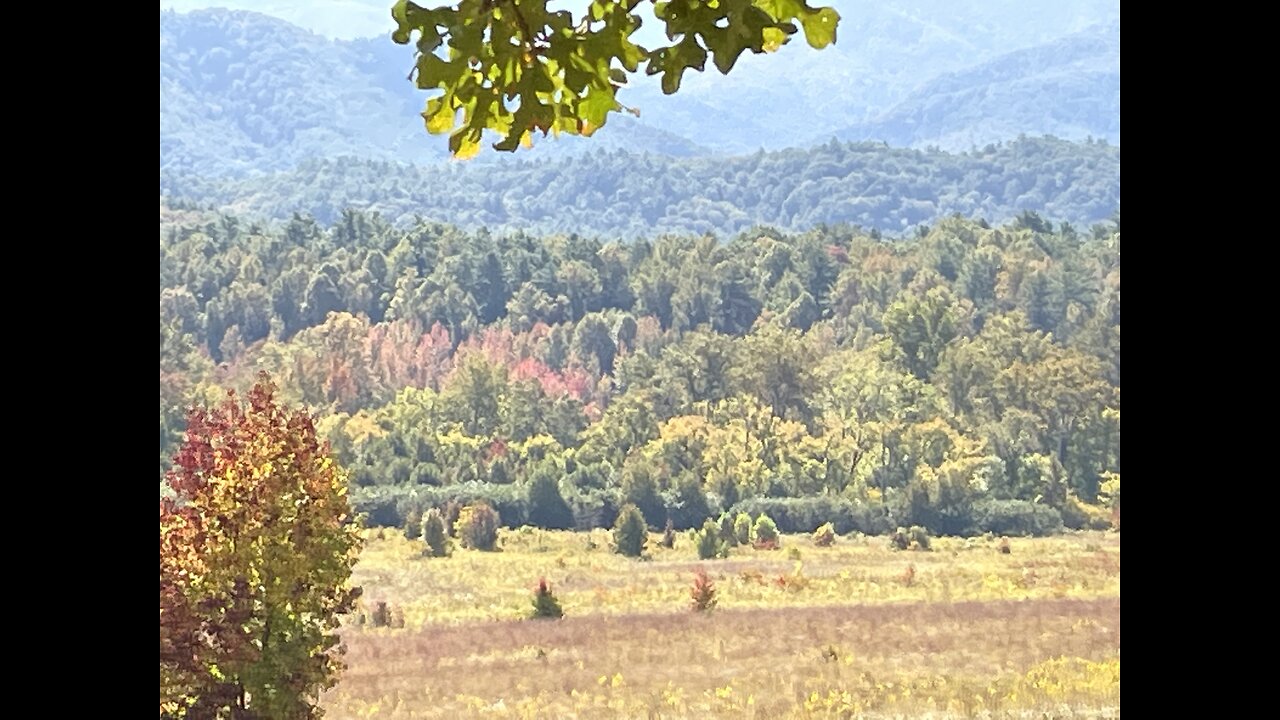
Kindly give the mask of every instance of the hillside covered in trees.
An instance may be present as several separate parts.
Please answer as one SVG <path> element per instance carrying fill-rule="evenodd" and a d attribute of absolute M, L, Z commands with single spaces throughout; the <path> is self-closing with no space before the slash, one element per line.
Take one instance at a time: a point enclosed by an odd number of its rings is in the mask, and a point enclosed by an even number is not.
<path fill-rule="evenodd" d="M 324 223 L 337 222 L 336 208 L 354 207 L 410 224 L 417 218 L 451 223 L 467 229 L 517 230 L 535 233 L 586 233 L 633 238 L 669 232 L 734 234 L 761 223 L 791 231 L 838 223 L 904 230 L 956 214 L 1002 222 L 1027 209 L 1056 220 L 1086 225 L 1106 219 L 1120 204 L 1120 149 L 1103 143 L 1075 143 L 1047 138 L 1024 139 L 963 154 L 890 148 L 878 143 L 829 143 L 803 151 L 758 152 L 741 158 L 675 158 L 610 151 L 553 161 L 475 162 L 428 167 L 351 159 L 309 162 L 295 170 L 234 180 L 161 171 L 161 196 L 200 203 L 263 218 L 289 219 L 294 212 L 314 216 Z"/>
<path fill-rule="evenodd" d="M 397 525 L 429 506 L 484 497 L 498 508 L 505 525 L 607 526 L 622 503 L 635 502 L 654 526 L 691 527 L 734 506 L 768 510 L 784 531 L 807 531 L 832 520 L 840 531 L 882 532 L 896 525 L 921 525 L 940 533 L 1033 532 L 1105 524 L 1101 501 L 1118 502 L 1120 462 L 1120 215 L 1089 227 L 1050 223 L 1032 212 L 1002 226 L 952 217 L 896 240 L 840 225 L 795 234 L 757 226 L 723 243 L 706 236 L 666 235 L 622 245 L 581 236 L 469 231 L 429 222 L 398 228 L 373 215 L 349 211 L 329 227 L 303 216 L 269 228 L 232 216 L 161 206 L 160 250 L 160 428 L 162 472 L 183 428 L 183 407 L 229 386 L 247 387 L 262 369 L 278 380 L 286 401 L 307 404 L 351 477 L 356 502 L 375 524 Z"/>

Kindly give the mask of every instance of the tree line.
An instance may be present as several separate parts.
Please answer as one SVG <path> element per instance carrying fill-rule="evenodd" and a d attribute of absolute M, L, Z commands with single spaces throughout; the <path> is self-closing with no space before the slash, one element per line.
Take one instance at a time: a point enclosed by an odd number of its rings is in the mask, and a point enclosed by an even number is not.
<path fill-rule="evenodd" d="M 915 524 L 937 533 L 1032 532 L 1106 524 L 1119 501 L 1119 213 L 1085 230 L 1027 212 L 1004 226 L 954 216 L 895 240 L 843 224 L 796 234 L 757 226 L 730 239 L 670 234 L 623 244 L 580 236 L 470 231 L 428 222 L 400 228 L 376 215 L 347 210 L 332 226 L 301 216 L 271 228 L 228 215 L 172 211 L 161 233 L 161 471 L 180 440 L 187 404 L 214 400 L 225 386 L 248 388 L 261 370 L 277 379 L 283 399 L 315 409 L 318 429 L 350 475 L 354 500 L 375 524 L 398 525 L 434 506 L 483 500 L 498 509 L 505 525 L 610 526 L 623 504 L 634 504 L 654 527 L 690 528 L 730 510 L 769 513 L 784 531 L 812 531 L 827 522 L 870 533 Z"/>
<path fill-rule="evenodd" d="M 1049 137 L 1027 138 L 961 153 L 891 148 L 881 143 L 828 143 L 804 150 L 762 152 L 735 158 L 677 158 L 615 149 L 555 160 L 472 161 L 464 165 L 420 167 L 387 161 L 342 158 L 306 161 L 293 170 L 238 178 L 162 169 L 160 195 L 175 201 L 191 200 L 243 209 L 263 218 L 289 219 L 295 211 L 309 213 L 325 224 L 343 222 L 338 208 L 359 207 L 405 225 L 438 218 L 471 230 L 596 234 L 634 239 L 665 233 L 736 234 L 762 223 L 785 230 L 803 230 L 822 224 L 852 223 L 905 231 L 954 215 L 1005 220 L 1025 209 L 1083 225 L 1105 220 L 1120 204 L 1120 148 L 1100 142 L 1075 143 Z"/>

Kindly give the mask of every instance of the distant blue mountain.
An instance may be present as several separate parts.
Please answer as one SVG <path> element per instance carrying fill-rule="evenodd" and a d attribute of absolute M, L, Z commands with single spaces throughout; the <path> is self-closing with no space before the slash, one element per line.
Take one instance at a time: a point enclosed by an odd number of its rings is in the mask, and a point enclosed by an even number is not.
<path fill-rule="evenodd" d="M 843 17 L 837 44 L 818 52 L 797 40 L 773 55 L 744 57 L 732 74 L 689 73 L 679 94 L 664 97 L 650 78 L 640 78 L 619 97 L 642 112 L 639 119 L 619 115 L 592 138 L 538 139 L 532 151 L 482 154 L 482 163 L 565 156 L 614 149 L 673 157 L 740 155 L 758 150 L 808 146 L 833 137 L 883 139 L 895 145 L 960 149 L 1024 135 L 1119 140 L 1119 3 L 1115 0 L 1051 3 L 1044 0 L 991 0 L 981 3 L 956 3 L 948 0 L 833 1 Z M 351 40 L 351 35 L 389 30 L 389 0 L 222 0 L 277 15 L 218 9 L 160 13 L 161 112 L 160 117 L 161 169 L 184 174 L 234 175 L 292 169 L 304 161 L 340 157 L 433 164 L 446 158 L 446 138 L 426 134 L 419 114 L 427 96 L 405 79 L 413 62 L 413 48 L 393 44 L 387 36 Z M 168 5 L 188 8 L 206 4 L 195 0 L 169 0 Z M 279 17 L 307 23 L 306 30 Z"/>

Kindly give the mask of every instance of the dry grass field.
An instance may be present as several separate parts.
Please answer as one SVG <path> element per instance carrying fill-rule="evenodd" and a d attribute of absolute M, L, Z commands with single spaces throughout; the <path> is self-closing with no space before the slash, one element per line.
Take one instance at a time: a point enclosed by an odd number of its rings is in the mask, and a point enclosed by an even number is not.
<path fill-rule="evenodd" d="M 1011 540 L 1011 553 L 1001 554 L 996 540 L 935 539 L 929 552 L 889 550 L 886 538 L 840 538 L 832 548 L 818 548 L 805 536 L 784 536 L 782 550 L 735 549 L 728 560 L 698 561 L 690 539 L 682 536 L 673 549 L 657 547 L 654 535 L 649 562 L 631 560 L 609 553 L 608 533 L 504 532 L 501 552 L 455 551 L 451 558 L 422 558 L 422 545 L 387 531 L 372 531 L 355 578 L 365 589 L 365 613 L 379 601 L 390 604 L 394 627 L 348 626 L 343 631 L 349 669 L 323 702 L 331 718 L 891 718 L 1088 718 L 1119 717 L 1120 547 L 1119 533 L 1077 533 L 1055 538 Z M 542 575 L 550 582 L 567 615 L 562 620 L 527 620 L 534 585 Z M 719 604 L 710 614 L 689 611 L 689 591 L 696 568 L 704 567 L 717 585 Z"/>

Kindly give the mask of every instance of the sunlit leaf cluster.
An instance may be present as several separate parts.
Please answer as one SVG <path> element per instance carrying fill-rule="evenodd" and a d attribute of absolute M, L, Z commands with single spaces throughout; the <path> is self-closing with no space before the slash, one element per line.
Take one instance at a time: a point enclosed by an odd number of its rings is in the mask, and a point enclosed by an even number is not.
<path fill-rule="evenodd" d="M 567 10 L 551 10 L 549 0 L 461 0 L 455 4 L 426 8 L 408 0 L 399 0 L 391 10 L 397 26 L 392 39 L 401 45 L 416 41 L 417 61 L 411 77 L 420 89 L 440 92 L 429 99 L 423 114 L 428 132 L 448 135 L 451 154 L 462 159 L 476 155 L 487 130 L 502 136 L 492 147 L 506 152 L 531 143 L 533 132 L 590 136 L 606 123 L 609 113 L 627 109 L 616 96 L 632 74 L 660 75 L 664 93 L 676 94 L 687 69 L 703 71 L 709 57 L 720 72 L 727 74 L 744 52 L 774 52 L 802 28 L 809 45 L 820 50 L 835 41 L 839 15 L 831 8 L 812 8 L 803 0 L 673 0 L 652 2 L 652 17 L 663 25 L 669 45 L 646 49 L 631 39 L 643 23 L 639 11 L 645 0 L 594 0 L 577 16 Z"/>

